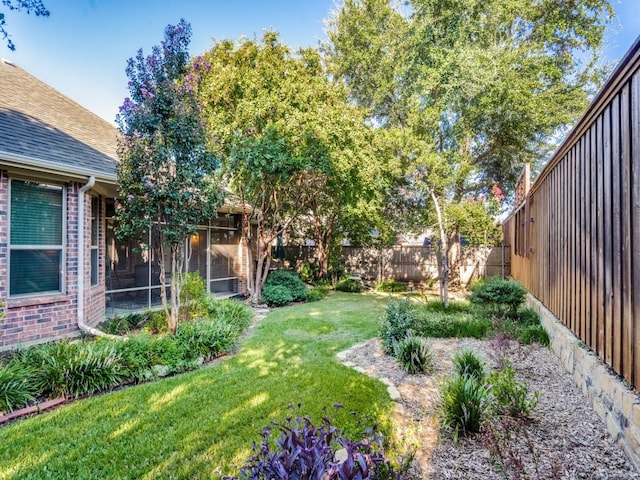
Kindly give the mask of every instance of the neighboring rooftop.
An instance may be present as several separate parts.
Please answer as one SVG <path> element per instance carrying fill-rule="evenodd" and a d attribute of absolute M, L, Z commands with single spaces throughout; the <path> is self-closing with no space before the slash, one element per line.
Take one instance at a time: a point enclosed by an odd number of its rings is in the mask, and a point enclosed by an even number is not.
<path fill-rule="evenodd" d="M 117 158 L 117 128 L 7 60 L 0 59 L 0 161 L 24 157 L 26 163 L 38 164 L 40 162 L 60 167 L 63 172 L 91 172 L 99 177 L 115 179 L 115 169 Z"/>

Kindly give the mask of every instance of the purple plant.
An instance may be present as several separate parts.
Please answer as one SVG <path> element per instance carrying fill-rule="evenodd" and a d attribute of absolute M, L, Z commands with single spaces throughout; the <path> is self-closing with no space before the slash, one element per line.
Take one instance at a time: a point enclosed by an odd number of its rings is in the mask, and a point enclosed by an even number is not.
<path fill-rule="evenodd" d="M 285 423 L 273 423 L 273 427 L 279 431 L 279 437 L 273 441 L 272 437 L 274 428 L 265 427 L 262 434 L 263 440 L 259 445 L 254 444 L 252 455 L 241 469 L 239 477 L 231 477 L 226 480 L 282 480 L 289 479 L 326 480 L 370 480 L 382 478 L 392 478 L 401 479 L 400 474 L 394 474 L 393 468 L 381 452 L 381 440 L 376 437 L 357 442 L 352 442 L 342 437 L 340 432 L 325 416 L 319 426 L 306 417 L 287 418 Z"/>

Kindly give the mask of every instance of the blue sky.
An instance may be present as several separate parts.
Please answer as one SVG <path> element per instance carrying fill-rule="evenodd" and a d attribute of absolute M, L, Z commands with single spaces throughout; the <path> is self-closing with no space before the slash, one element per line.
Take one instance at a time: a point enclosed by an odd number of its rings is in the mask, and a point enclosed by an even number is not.
<path fill-rule="evenodd" d="M 125 70 L 126 60 L 142 48 L 146 53 L 162 40 L 164 26 L 170 23 L 175 24 L 183 17 L 192 24 L 193 34 L 190 50 L 193 56 L 210 49 L 214 39 L 237 39 L 241 36 L 260 37 L 264 29 L 272 28 L 280 32 L 283 41 L 294 48 L 300 46 L 314 46 L 324 38 L 324 21 L 335 7 L 333 0 L 43 0 L 52 15 L 48 19 L 22 13 L 6 12 L 7 28 L 18 50 L 11 52 L 3 41 L 0 45 L 0 56 L 8 59 L 108 121 L 113 122 L 119 106 L 127 95 Z M 640 0 L 612 0 L 618 16 L 608 32 L 604 53 L 607 61 L 618 61 L 640 34 Z"/>

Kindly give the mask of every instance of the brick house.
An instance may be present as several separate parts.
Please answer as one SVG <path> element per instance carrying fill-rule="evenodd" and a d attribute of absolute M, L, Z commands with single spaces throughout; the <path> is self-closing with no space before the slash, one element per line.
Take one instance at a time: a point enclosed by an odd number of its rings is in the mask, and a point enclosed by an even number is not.
<path fill-rule="evenodd" d="M 106 317 L 160 305 L 160 291 L 158 274 L 159 250 L 152 238 L 122 242 L 115 238 L 114 199 L 116 195 L 117 129 L 110 124 L 8 61 L 0 60 L 0 230 L 0 292 L 5 318 L 0 320 L 0 350 L 77 335 L 100 322 Z M 233 295 L 245 292 L 244 256 L 239 242 L 241 217 L 228 205 L 220 209 L 218 217 L 198 227 L 198 231 L 186 244 L 186 270 L 199 272 L 206 281 L 208 290 L 219 295 Z"/>

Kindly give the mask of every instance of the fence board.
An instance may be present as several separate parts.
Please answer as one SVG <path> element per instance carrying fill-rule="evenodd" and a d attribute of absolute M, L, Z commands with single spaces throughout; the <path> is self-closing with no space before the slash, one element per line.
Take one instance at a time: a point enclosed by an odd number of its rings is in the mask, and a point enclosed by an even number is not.
<path fill-rule="evenodd" d="M 518 240 L 518 248 L 511 251 L 512 276 L 519 280 L 550 310 L 609 365 L 636 388 L 640 386 L 640 302 L 640 40 L 626 56 L 587 111 L 545 167 L 517 210 L 505 223 L 506 242 Z"/>

